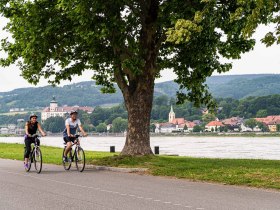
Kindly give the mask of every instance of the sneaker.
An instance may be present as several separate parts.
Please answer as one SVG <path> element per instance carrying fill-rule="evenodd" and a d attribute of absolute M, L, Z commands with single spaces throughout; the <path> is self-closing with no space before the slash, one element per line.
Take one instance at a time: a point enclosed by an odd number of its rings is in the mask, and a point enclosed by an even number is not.
<path fill-rule="evenodd" d="M 66 156 L 63 156 L 63 162 L 68 162 L 68 160 Z"/>
<path fill-rule="evenodd" d="M 24 163 L 24 166 L 25 170 L 28 170 L 29 165 L 27 164 L 29 163 Z"/>

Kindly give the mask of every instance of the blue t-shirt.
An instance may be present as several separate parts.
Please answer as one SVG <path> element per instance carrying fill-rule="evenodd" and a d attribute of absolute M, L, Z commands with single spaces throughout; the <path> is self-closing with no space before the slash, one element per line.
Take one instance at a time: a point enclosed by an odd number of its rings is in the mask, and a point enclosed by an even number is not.
<path fill-rule="evenodd" d="M 71 118 L 67 118 L 69 119 L 66 119 L 65 124 L 65 126 L 68 125 L 70 126 L 70 134 L 75 135 L 78 127 L 82 124 L 81 123 L 79 119 L 77 119 L 73 122 Z M 66 126 L 63 132 L 63 137 L 67 137 L 68 136 Z"/>

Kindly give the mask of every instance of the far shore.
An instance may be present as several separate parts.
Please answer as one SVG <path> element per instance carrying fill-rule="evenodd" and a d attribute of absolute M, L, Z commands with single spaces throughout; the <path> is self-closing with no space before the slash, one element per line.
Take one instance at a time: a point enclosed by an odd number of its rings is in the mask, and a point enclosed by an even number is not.
<path fill-rule="evenodd" d="M 268 133 L 270 132 L 247 132 L 217 133 L 205 132 L 203 133 L 150 133 L 151 138 L 152 137 L 189 137 L 187 136 L 194 137 L 280 137 L 280 132 Z M 96 137 L 124 137 L 127 136 L 123 133 L 88 133 L 89 136 Z M 0 134 L 0 137 L 20 137 L 24 136 L 24 134 Z M 47 136 L 52 137 L 58 137 L 62 136 L 62 133 L 47 133 Z"/>

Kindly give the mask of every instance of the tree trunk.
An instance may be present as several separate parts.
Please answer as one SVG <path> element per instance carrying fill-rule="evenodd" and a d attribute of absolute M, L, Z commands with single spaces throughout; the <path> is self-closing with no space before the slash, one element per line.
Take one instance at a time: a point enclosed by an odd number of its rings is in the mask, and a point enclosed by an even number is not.
<path fill-rule="evenodd" d="M 153 154 L 150 145 L 150 119 L 152 107 L 154 86 L 154 78 L 149 78 L 147 77 L 141 81 L 137 82 L 137 86 L 134 91 L 128 91 L 124 96 L 126 106 L 128 113 L 128 130 L 126 138 L 126 142 L 121 154 L 122 155 L 136 156 L 137 155 L 148 155 Z"/>

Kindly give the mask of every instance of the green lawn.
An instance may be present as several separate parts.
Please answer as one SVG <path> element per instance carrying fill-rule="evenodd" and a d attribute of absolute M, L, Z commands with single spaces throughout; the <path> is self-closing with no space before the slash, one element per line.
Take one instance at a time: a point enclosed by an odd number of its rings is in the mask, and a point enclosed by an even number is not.
<path fill-rule="evenodd" d="M 23 160 L 24 149 L 24 145 L 22 144 L 12 144 L 0 143 L 0 158 L 6 159 Z M 43 158 L 43 162 L 46 163 L 57 164 L 61 164 L 62 158 L 62 153 L 63 149 L 61 148 L 45 146 L 40 146 L 42 152 Z M 89 161 L 96 160 L 101 158 L 113 156 L 113 154 L 111 153 L 99 152 L 85 151 L 86 159 Z"/>
<path fill-rule="evenodd" d="M 88 164 L 104 165 L 108 166 L 123 167 L 135 167 L 148 168 L 148 174 L 159 176 L 167 176 L 191 180 L 198 181 L 214 182 L 232 185 L 240 185 L 264 188 L 271 188 L 280 190 L 280 161 L 267 160 L 231 159 L 221 159 L 199 158 L 181 157 L 159 156 L 129 157 L 113 156 L 113 154 L 104 152 L 92 152 L 86 151 L 86 158 Z M 23 154 L 23 145 L 17 144 L 0 144 L 0 158 L 4 158 L 22 160 Z M 60 164 L 62 149 L 60 148 L 42 146 L 41 149 L 43 154 L 44 162 L 47 163 Z"/>

